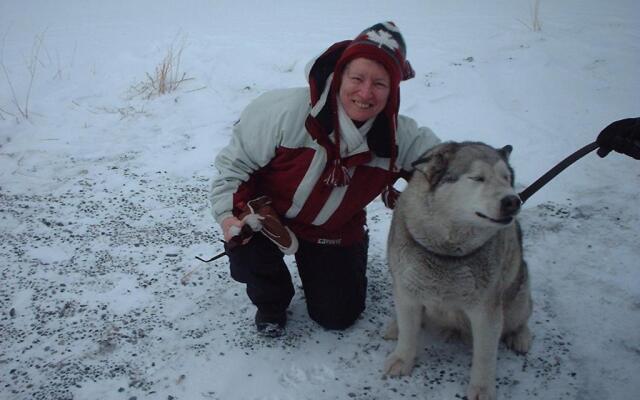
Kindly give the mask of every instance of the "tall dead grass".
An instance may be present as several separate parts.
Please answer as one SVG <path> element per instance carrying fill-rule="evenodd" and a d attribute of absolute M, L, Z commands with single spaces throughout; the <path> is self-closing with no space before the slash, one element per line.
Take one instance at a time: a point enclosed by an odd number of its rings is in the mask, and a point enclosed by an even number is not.
<path fill-rule="evenodd" d="M 181 60 L 182 54 L 185 48 L 185 42 L 183 39 L 176 48 L 175 43 L 169 47 L 165 56 L 156 67 L 153 74 L 146 73 L 146 79 L 133 87 L 134 94 L 148 99 L 170 93 L 176 90 L 185 82 L 194 79 L 187 77 L 186 73 L 181 71 Z"/>
<path fill-rule="evenodd" d="M 534 32 L 538 32 L 542 30 L 542 25 L 539 18 L 539 14 L 540 4 L 541 0 L 534 0 L 534 1 L 531 12 L 532 14 L 532 29 Z"/>
<path fill-rule="evenodd" d="M 0 68 L 2 71 L 6 82 L 9 89 L 10 101 L 14 109 L 14 113 L 3 108 L 0 108 L 0 118 L 5 119 L 4 115 L 11 116 L 17 119 L 29 120 L 31 116 L 30 102 L 33 85 L 36 77 L 36 73 L 40 62 L 39 55 L 44 43 L 45 31 L 35 36 L 29 57 L 26 60 L 26 67 L 28 75 L 27 86 L 19 94 L 14 85 L 14 81 L 12 75 L 4 62 L 4 51 L 6 39 L 8 32 L 2 37 L 2 44 L 0 50 Z"/>

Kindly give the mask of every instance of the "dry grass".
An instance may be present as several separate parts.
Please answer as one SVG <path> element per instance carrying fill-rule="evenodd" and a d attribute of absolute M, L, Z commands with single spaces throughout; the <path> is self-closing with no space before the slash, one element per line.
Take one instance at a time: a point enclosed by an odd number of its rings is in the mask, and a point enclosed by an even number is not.
<path fill-rule="evenodd" d="M 44 31 L 36 36 L 32 46 L 30 55 L 26 62 L 26 65 L 29 76 L 27 86 L 22 97 L 18 94 L 14 86 L 12 77 L 8 69 L 4 63 L 4 50 L 7 32 L 2 39 L 2 46 L 0 50 L 0 68 L 2 71 L 9 88 L 11 102 L 15 108 L 15 112 L 11 112 L 4 109 L 0 108 L 0 118 L 4 119 L 4 115 L 8 115 L 18 119 L 29 120 L 31 115 L 30 104 L 31 94 L 36 75 L 38 65 L 40 62 L 39 55 L 44 43 Z"/>
<path fill-rule="evenodd" d="M 539 13 L 541 0 L 533 0 L 533 2 L 530 6 L 531 19 L 531 23 L 527 23 L 519 19 L 518 20 L 524 25 L 531 30 L 535 32 L 540 32 L 542 29 L 542 25 L 540 21 L 540 17 Z"/>
<path fill-rule="evenodd" d="M 123 107 L 99 107 L 89 110 L 95 114 L 103 113 L 110 114 L 115 114 L 120 116 L 120 120 L 130 119 L 134 118 L 138 116 L 150 116 L 150 114 L 144 110 L 144 107 L 137 108 L 132 106 L 127 106 Z"/>
<path fill-rule="evenodd" d="M 5 115 L 6 116 L 16 117 L 16 115 L 0 107 L 0 120 L 4 120 L 6 119 Z"/>
<path fill-rule="evenodd" d="M 542 0 L 534 0 L 534 3 L 532 9 L 532 30 L 536 32 L 538 32 L 542 30 L 542 26 L 539 19 L 539 13 L 540 1 Z"/>
<path fill-rule="evenodd" d="M 156 66 L 154 74 L 145 73 L 147 79 L 132 87 L 135 96 L 142 96 L 147 99 L 173 92 L 179 88 L 183 83 L 192 79 L 187 77 L 186 73 L 180 70 L 181 57 L 185 47 L 184 39 L 176 49 L 174 44 L 171 45 L 162 61 Z"/>

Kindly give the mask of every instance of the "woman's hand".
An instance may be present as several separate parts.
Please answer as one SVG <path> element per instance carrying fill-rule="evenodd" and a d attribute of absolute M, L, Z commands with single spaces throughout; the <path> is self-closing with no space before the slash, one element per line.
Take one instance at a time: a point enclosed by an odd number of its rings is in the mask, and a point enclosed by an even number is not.
<path fill-rule="evenodd" d="M 228 243 L 231 241 L 233 237 L 237 236 L 241 233 L 242 229 L 245 224 L 245 220 L 240 220 L 237 218 L 232 216 L 225 219 L 221 222 L 221 226 L 223 233 L 224 237 L 224 241 Z M 243 245 L 248 242 L 250 238 L 246 238 L 242 242 Z"/>

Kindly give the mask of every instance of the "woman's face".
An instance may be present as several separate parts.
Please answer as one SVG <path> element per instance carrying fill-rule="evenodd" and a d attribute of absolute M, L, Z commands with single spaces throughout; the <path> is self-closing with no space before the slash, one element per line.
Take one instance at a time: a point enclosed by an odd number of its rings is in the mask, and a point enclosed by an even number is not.
<path fill-rule="evenodd" d="M 386 106 L 390 91 L 390 78 L 388 73 L 384 67 L 378 62 L 364 58 L 356 58 L 347 64 L 343 72 L 340 90 L 339 91 L 339 98 L 348 116 L 354 121 L 363 122 L 375 116 L 383 110 Z"/>

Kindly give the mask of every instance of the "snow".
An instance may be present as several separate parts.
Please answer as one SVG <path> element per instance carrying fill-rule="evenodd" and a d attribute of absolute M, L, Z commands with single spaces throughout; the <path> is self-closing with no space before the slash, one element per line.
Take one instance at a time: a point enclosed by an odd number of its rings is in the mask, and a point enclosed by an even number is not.
<path fill-rule="evenodd" d="M 325 331 L 308 318 L 295 266 L 290 265 L 298 290 L 290 308 L 287 336 L 273 341 L 256 337 L 252 323 L 254 311 L 241 286 L 230 278 L 224 258 L 211 265 L 200 264 L 194 256 L 208 257 L 222 251 L 219 229 L 210 215 L 206 191 L 216 172 L 211 162 L 230 137 L 231 127 L 249 101 L 269 89 L 304 85 L 304 64 L 335 41 L 351 38 L 376 22 L 393 20 L 403 33 L 416 77 L 402 84 L 401 112 L 430 127 L 445 140 L 481 140 L 498 147 L 511 143 L 518 188 L 524 188 L 566 156 L 591 141 L 604 126 L 619 118 L 636 116 L 639 109 L 640 8 L 635 0 L 590 0 L 540 1 L 541 32 L 531 30 L 534 0 L 366 2 L 324 1 L 80 1 L 0 1 L 0 304 L 0 399 L 222 399 L 226 400 L 462 398 L 469 375 L 469 346 L 425 333 L 417 367 L 409 378 L 382 379 L 382 363 L 395 344 L 382 340 L 381 333 L 393 310 L 384 253 L 390 213 L 378 200 L 369 206 L 370 239 L 368 308 L 355 326 L 343 332 Z M 529 199 L 521 215 L 535 306 L 531 322 L 535 342 L 528 356 L 515 355 L 501 346 L 498 363 L 498 392 L 501 399 L 632 399 L 640 390 L 640 246 L 640 163 L 616 153 L 602 159 L 590 153 Z M 172 48 L 182 48 L 180 69 L 188 79 L 175 92 L 149 98 L 135 91 Z M 29 93 L 29 119 L 19 116 L 9 83 L 22 109 Z M 180 278 L 194 270 L 189 285 L 180 285 Z M 33 85 L 29 91 L 29 65 L 35 66 Z"/>

